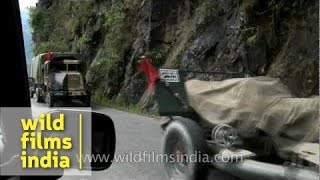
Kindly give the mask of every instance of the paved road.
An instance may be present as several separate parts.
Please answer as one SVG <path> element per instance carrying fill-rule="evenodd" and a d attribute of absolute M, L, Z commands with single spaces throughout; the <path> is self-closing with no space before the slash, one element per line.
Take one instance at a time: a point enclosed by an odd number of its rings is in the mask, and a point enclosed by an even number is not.
<path fill-rule="evenodd" d="M 96 107 L 94 109 L 111 117 L 114 121 L 116 132 L 116 155 L 123 155 L 130 152 L 135 153 L 138 151 L 142 152 L 145 151 L 154 152 L 154 154 L 160 154 L 161 150 L 160 143 L 161 145 L 161 138 L 162 134 L 159 121 L 155 119 L 126 112 L 102 107 Z M 67 177 L 62 177 L 61 180 L 91 179 L 94 180 L 165 180 L 166 177 L 163 164 L 159 163 L 143 162 L 138 163 L 132 162 L 126 163 L 113 163 L 109 169 L 102 171 L 93 172 L 91 178 Z M 223 176 L 218 171 L 211 171 L 208 179 L 223 179 L 228 180 L 231 178 Z M 32 105 L 36 107 L 42 107 L 46 105 L 37 103 L 32 98 Z"/>

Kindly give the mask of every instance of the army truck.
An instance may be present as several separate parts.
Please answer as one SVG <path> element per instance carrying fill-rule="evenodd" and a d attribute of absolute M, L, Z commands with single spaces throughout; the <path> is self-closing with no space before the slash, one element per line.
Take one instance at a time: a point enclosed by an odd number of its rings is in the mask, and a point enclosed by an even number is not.
<path fill-rule="evenodd" d="M 80 102 L 83 106 L 90 106 L 90 96 L 89 87 L 86 83 L 85 77 L 82 66 L 81 58 L 80 54 L 65 53 L 51 52 L 40 54 L 31 60 L 31 65 L 29 75 L 29 79 L 32 79 L 33 82 L 30 88 L 30 93 L 33 98 L 35 94 L 37 102 L 45 102 L 51 107 L 55 106 L 58 101 L 63 102 L 76 100 Z"/>

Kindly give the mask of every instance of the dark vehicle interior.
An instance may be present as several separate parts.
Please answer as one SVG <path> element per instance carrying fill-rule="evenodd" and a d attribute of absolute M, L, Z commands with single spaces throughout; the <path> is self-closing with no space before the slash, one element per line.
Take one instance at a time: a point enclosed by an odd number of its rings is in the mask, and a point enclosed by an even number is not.
<path fill-rule="evenodd" d="M 21 21 L 18 0 L 6 0 L 1 2 L 2 4 L 2 9 L 5 14 L 6 15 L 2 17 L 6 25 L 4 26 L 6 34 L 7 39 L 10 40 L 3 51 L 2 54 L 5 57 L 11 57 L 6 61 L 1 61 L 2 82 L 4 84 L 10 84 L 10 88 L 3 88 L 1 95 L 1 107 L 30 107 L 30 103 L 28 87 L 28 81 L 26 64 L 25 59 L 25 53 L 23 41 Z M 12 71 L 8 72 L 8 67 L 10 67 Z M 20 82 L 18 83 L 11 83 L 13 82 Z M 6 77 L 10 76 L 10 78 Z"/>
<path fill-rule="evenodd" d="M 8 40 L 2 52 L 2 57 L 11 57 L 1 61 L 1 84 L 7 86 L 2 86 L 1 101 L 1 107 L 31 107 L 29 88 L 28 84 L 29 80 L 27 75 L 26 60 L 23 39 L 19 5 L 18 0 L 5 0 L 1 2 L 2 12 L 6 12 L 2 18 L 5 35 Z M 92 133 L 102 134 L 109 139 L 102 139 L 103 141 L 102 152 L 113 155 L 115 150 L 115 133 L 112 120 L 108 116 L 98 113 L 92 113 Z M 0 171 L 0 179 L 33 179 L 43 179 L 52 180 L 60 178 L 63 174 L 58 174 L 55 176 L 46 176 L 48 177 L 38 176 L 10 177 L 1 175 L 1 168 Z M 91 162 L 91 170 L 100 170 L 107 169 L 111 164 L 111 162 Z M 92 152 L 97 152 L 101 153 L 101 151 L 93 149 Z M 0 129 L 5 132 L 10 130 L 4 129 Z M 0 118 L 0 123 L 4 119 Z M 0 164 L 0 168 L 5 166 Z M 93 145 L 92 147 L 97 147 Z"/>

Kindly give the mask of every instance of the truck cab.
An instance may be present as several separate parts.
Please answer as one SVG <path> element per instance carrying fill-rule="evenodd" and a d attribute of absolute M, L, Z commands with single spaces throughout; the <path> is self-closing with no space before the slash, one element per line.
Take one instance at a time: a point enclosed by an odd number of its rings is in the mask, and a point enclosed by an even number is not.
<path fill-rule="evenodd" d="M 45 101 L 50 105 L 48 106 L 53 106 L 55 102 L 59 100 L 65 102 L 65 101 L 76 100 L 80 101 L 84 106 L 90 106 L 90 98 L 89 93 L 84 76 L 81 72 L 81 67 L 80 60 L 72 60 L 66 59 L 59 61 L 46 61 L 43 66 L 44 72 L 44 84 L 48 89 Z"/>

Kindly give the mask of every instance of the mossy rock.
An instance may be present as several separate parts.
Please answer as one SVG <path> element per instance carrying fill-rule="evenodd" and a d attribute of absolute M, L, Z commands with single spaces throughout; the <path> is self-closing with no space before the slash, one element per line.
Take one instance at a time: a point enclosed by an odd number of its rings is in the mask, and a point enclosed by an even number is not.
<path fill-rule="evenodd" d="M 246 44 L 250 46 L 254 46 L 257 42 L 257 34 L 254 35 L 250 37 L 246 40 Z"/>

